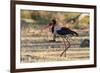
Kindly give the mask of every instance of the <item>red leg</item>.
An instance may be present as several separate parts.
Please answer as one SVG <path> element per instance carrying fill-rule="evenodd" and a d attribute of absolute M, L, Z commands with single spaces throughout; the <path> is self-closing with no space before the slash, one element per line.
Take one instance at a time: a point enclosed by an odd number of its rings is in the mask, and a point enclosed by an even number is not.
<path fill-rule="evenodd" d="M 66 41 L 65 41 L 63 37 L 63 39 L 65 47 L 65 50 L 59 55 L 62 56 L 65 52 L 65 58 L 66 56 L 66 52 L 70 46 L 70 42 L 68 40 L 68 36 L 66 39 L 65 37 Z M 66 43 L 67 40 L 68 45 L 68 48 L 66 44 Z"/>

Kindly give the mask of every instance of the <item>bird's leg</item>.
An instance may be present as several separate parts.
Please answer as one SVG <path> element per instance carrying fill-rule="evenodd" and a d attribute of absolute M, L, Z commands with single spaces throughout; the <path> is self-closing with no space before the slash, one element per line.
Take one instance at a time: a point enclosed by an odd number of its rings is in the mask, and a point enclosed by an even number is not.
<path fill-rule="evenodd" d="M 62 56 L 65 52 L 65 58 L 66 56 L 66 50 L 67 49 L 66 45 L 67 47 L 66 42 L 63 36 L 62 38 L 65 46 L 65 50 L 59 55 Z"/>
<path fill-rule="evenodd" d="M 65 52 L 65 58 L 66 56 L 66 50 Z"/>
<path fill-rule="evenodd" d="M 70 42 L 68 40 L 68 36 L 66 39 L 65 37 L 66 41 L 65 41 L 63 37 L 63 39 L 65 46 L 65 50 L 61 53 L 60 57 L 61 56 L 65 53 L 65 58 L 66 56 L 66 52 L 70 46 Z M 68 45 L 68 48 L 66 44 L 66 43 L 67 40 Z"/>
<path fill-rule="evenodd" d="M 69 50 L 68 49 L 71 45 L 68 39 L 68 38 L 69 37 L 65 38 L 68 44 L 68 46 L 66 50 L 65 51 Z"/>

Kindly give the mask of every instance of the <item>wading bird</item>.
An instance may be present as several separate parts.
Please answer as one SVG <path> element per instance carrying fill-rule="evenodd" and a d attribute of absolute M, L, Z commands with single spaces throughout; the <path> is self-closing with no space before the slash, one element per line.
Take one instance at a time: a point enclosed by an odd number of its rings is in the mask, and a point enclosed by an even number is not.
<path fill-rule="evenodd" d="M 68 41 L 69 36 L 68 38 L 69 34 L 71 36 L 78 36 L 78 33 L 68 28 L 64 27 L 60 27 L 57 23 L 55 19 L 53 19 L 49 24 L 44 27 L 44 29 L 50 27 L 51 27 L 52 34 L 54 35 L 53 38 L 53 40 L 51 41 L 55 42 L 56 41 L 55 38 L 56 40 L 56 35 L 60 36 L 63 40 L 65 47 L 64 51 L 60 54 L 61 57 L 64 53 L 66 57 L 66 52 L 71 45 L 70 44 L 69 39 Z M 67 41 L 67 45 L 66 43 Z"/>

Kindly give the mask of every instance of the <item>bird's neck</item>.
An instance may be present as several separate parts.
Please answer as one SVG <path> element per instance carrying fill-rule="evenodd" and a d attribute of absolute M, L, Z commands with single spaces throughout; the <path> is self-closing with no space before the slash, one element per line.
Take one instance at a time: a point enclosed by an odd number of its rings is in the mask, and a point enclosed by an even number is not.
<path fill-rule="evenodd" d="M 53 25 L 51 29 L 52 33 L 54 33 L 54 29 L 55 25 Z"/>

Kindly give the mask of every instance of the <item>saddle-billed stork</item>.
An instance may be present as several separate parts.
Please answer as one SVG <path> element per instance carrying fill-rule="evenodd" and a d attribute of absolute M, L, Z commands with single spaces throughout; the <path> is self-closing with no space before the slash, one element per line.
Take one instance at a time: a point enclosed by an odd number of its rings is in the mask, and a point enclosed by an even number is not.
<path fill-rule="evenodd" d="M 66 56 L 66 52 L 70 46 L 70 43 L 68 39 L 69 38 L 68 35 L 74 36 L 78 36 L 78 33 L 68 28 L 64 27 L 60 27 L 57 23 L 55 19 L 53 19 L 52 22 L 50 22 L 47 26 L 46 24 L 45 28 L 50 27 L 51 27 L 52 34 L 54 34 L 53 41 L 55 41 L 55 36 L 57 35 L 61 37 L 62 37 L 65 47 L 64 51 L 59 55 L 62 56 L 65 52 L 65 56 Z M 67 41 L 68 45 L 66 43 Z M 66 41 L 65 42 L 65 40 L 66 40 Z"/>

